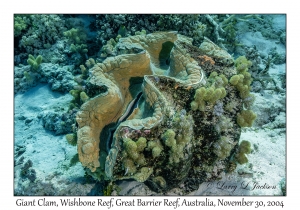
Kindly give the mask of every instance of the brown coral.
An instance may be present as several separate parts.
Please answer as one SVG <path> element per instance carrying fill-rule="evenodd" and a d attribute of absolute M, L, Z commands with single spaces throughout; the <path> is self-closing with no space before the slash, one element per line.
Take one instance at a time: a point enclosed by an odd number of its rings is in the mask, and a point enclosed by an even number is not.
<path fill-rule="evenodd" d="M 210 57 L 206 55 L 200 56 L 202 55 L 198 56 L 198 59 L 199 57 L 201 61 L 201 65 L 204 65 L 205 63 L 209 63 L 210 65 L 214 65 L 215 63 L 215 61 Z"/>

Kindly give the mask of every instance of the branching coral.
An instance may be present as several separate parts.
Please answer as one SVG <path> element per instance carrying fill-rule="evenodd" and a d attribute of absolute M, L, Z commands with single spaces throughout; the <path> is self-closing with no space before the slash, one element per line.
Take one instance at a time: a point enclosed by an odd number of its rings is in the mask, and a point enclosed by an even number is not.
<path fill-rule="evenodd" d="M 223 45 L 224 40 L 225 39 L 221 38 L 220 34 L 224 34 L 225 33 L 221 26 L 211 17 L 213 16 L 206 14 L 208 15 L 204 15 L 204 16 L 210 24 L 214 27 L 214 28 L 213 32 L 214 30 L 215 39 L 216 43 L 223 48 L 226 48 Z"/>
<path fill-rule="evenodd" d="M 14 19 L 14 36 L 17 37 L 15 36 L 20 36 L 22 32 L 23 31 L 27 28 L 26 17 L 27 16 L 23 16 L 19 15 L 20 16 L 15 16 Z"/>
<path fill-rule="evenodd" d="M 85 44 L 87 38 L 85 33 L 83 30 L 79 29 L 77 29 L 73 28 L 69 30 L 64 32 L 64 36 L 68 38 L 71 45 L 70 46 L 70 50 L 73 52 L 83 53 L 84 54 L 88 52 L 87 45 Z"/>
<path fill-rule="evenodd" d="M 42 58 L 43 59 L 41 55 L 40 55 L 35 58 L 34 57 L 33 55 L 29 54 L 27 62 L 32 68 L 34 71 L 37 71 L 39 67 L 42 62 Z"/>
<path fill-rule="evenodd" d="M 200 15 L 192 14 L 188 15 L 184 14 L 161 15 L 157 14 L 151 15 L 145 15 L 141 14 L 137 15 L 133 14 L 105 15 L 97 15 L 96 25 L 99 30 L 98 41 L 104 46 L 108 40 L 113 39 L 119 35 L 123 36 L 140 35 L 138 29 L 140 28 L 146 32 L 142 34 L 151 33 L 158 31 L 177 31 L 181 34 L 192 37 L 196 45 L 200 43 L 205 35 L 207 26 L 199 20 Z"/>
<path fill-rule="evenodd" d="M 65 21 L 59 16 L 61 15 L 55 15 L 49 14 L 51 15 L 44 15 L 37 14 L 33 15 L 30 15 L 28 18 L 31 20 L 28 23 L 27 31 L 23 34 L 21 39 L 20 42 L 20 47 L 24 47 L 28 54 L 29 53 L 35 54 L 39 53 L 35 51 L 46 48 L 45 45 L 53 44 L 60 39 L 63 35 L 63 33 L 66 29 L 65 25 Z"/>
<path fill-rule="evenodd" d="M 82 30 L 73 28 L 69 30 L 64 32 L 63 35 L 69 39 L 71 43 L 80 44 L 86 42 L 86 38 L 87 38 L 85 33 Z"/>

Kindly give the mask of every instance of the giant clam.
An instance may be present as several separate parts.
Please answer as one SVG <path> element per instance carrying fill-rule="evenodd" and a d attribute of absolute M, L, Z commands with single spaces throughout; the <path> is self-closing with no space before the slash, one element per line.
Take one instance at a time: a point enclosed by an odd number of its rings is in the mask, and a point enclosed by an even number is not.
<path fill-rule="evenodd" d="M 143 182 L 156 191 L 166 191 L 183 183 L 188 191 L 193 190 L 202 182 L 216 179 L 232 164 L 238 145 L 241 130 L 236 121 L 237 113 L 243 109 L 242 101 L 236 88 L 228 82 L 229 78 L 237 73 L 233 59 L 228 53 L 206 38 L 199 48 L 192 45 L 192 40 L 174 32 L 159 32 L 154 34 L 132 36 L 120 39 L 115 50 L 118 55 L 106 59 L 103 63 L 96 64 L 91 70 L 89 81 L 95 87 L 106 86 L 107 92 L 95 96 L 82 105 L 81 109 L 76 118 L 78 125 L 78 152 L 80 161 L 88 170 L 91 175 L 98 179 L 120 180 L 127 179 L 133 179 Z M 207 96 L 203 97 L 201 108 L 195 107 L 192 102 L 197 98 L 197 91 L 202 87 Z M 225 109 L 227 105 L 234 102 L 235 106 L 234 111 Z M 208 99 L 222 93 L 214 99 Z M 218 108 L 218 114 L 214 114 Z"/>

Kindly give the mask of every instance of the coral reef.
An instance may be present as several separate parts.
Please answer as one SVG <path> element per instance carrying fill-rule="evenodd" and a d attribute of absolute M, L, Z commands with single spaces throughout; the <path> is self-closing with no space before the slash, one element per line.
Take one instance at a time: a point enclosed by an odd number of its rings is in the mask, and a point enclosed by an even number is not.
<path fill-rule="evenodd" d="M 32 182 L 34 182 L 36 178 L 36 173 L 34 169 L 30 167 L 32 167 L 32 165 L 33 165 L 31 160 L 29 160 L 22 166 L 20 174 L 22 178 L 27 178 Z"/>
<path fill-rule="evenodd" d="M 152 189 L 156 191 L 166 191 L 183 182 L 186 186 L 185 190 L 189 191 L 202 182 L 217 179 L 227 166 L 231 164 L 230 159 L 236 149 L 241 130 L 237 122 L 237 112 L 243 112 L 242 105 L 243 101 L 237 89 L 227 80 L 238 73 L 246 73 L 245 69 L 235 67 L 232 57 L 225 51 L 206 38 L 199 48 L 193 46 L 190 39 L 174 32 L 160 32 L 152 34 L 132 36 L 120 39 L 115 48 L 116 56 L 107 58 L 103 63 L 97 63 L 90 69 L 91 75 L 87 82 L 98 87 L 107 86 L 107 92 L 89 98 L 81 107 L 76 117 L 78 125 L 77 144 L 79 159 L 90 175 L 97 179 L 119 180 L 132 178 L 140 182 L 144 182 Z M 223 107 L 234 106 L 223 110 Z M 142 98 L 140 93 L 142 87 Z"/>
<path fill-rule="evenodd" d="M 38 116 L 38 118 L 41 118 L 42 124 L 45 129 L 54 132 L 55 135 L 65 134 L 70 133 L 74 131 L 74 127 L 73 126 L 75 122 L 74 118 L 78 110 L 77 109 L 73 109 L 61 114 L 61 110 L 55 112 L 49 111 L 51 112 L 41 112 Z M 67 139 L 70 144 L 75 144 L 76 146 L 76 141 L 69 136 Z"/>
<path fill-rule="evenodd" d="M 60 66 L 57 64 L 45 63 L 41 63 L 38 67 L 38 71 L 31 69 L 31 65 L 18 67 L 16 66 L 14 70 L 15 72 L 14 85 L 15 83 L 15 93 L 20 92 L 25 92 L 29 88 L 37 85 L 39 82 L 44 83 L 49 83 L 51 90 L 61 92 L 67 92 L 71 90 L 78 85 L 74 80 L 75 79 L 72 73 L 74 70 L 74 65 L 70 65 Z"/>
<path fill-rule="evenodd" d="M 14 18 L 14 36 L 16 37 L 21 35 L 21 32 L 27 28 L 27 24 L 26 21 L 27 23 L 26 17 L 25 17 L 21 15 L 15 15 Z"/>
<path fill-rule="evenodd" d="M 77 29 L 73 28 L 69 30 L 64 32 L 64 36 L 68 38 L 70 44 L 70 48 L 71 52 L 76 53 L 86 54 L 88 51 L 86 43 L 85 45 L 87 37 L 84 31 L 80 29 Z"/>
<path fill-rule="evenodd" d="M 22 18 L 23 20 L 27 19 L 27 28 L 26 32 L 22 36 L 19 46 L 25 49 L 27 53 L 38 54 L 38 50 L 47 48 L 53 44 L 62 37 L 62 33 L 66 30 L 65 22 L 60 15 L 56 15 L 52 14 L 48 15 L 33 14 Z"/>
<path fill-rule="evenodd" d="M 42 61 L 42 56 L 40 55 L 35 58 L 34 57 L 33 55 L 29 54 L 29 59 L 28 57 L 27 63 L 31 66 L 34 71 L 37 71 Z"/>
<path fill-rule="evenodd" d="M 40 74 L 36 72 L 32 72 L 30 64 L 26 66 L 19 67 L 15 66 L 14 69 L 14 93 L 22 93 L 29 89 L 31 87 L 33 87 L 37 85 L 38 83 L 38 79 L 36 79 L 40 77 Z"/>
<path fill-rule="evenodd" d="M 193 38 L 193 44 L 197 46 L 202 42 L 205 36 L 208 37 L 213 41 L 222 47 L 225 40 L 225 32 L 222 28 L 222 25 L 218 22 L 222 15 L 213 15 L 183 14 L 172 14 L 168 15 L 164 14 L 154 14 L 150 15 L 138 14 L 101 14 L 96 16 L 96 26 L 98 30 L 98 43 L 106 46 L 108 55 L 111 55 L 112 45 L 112 40 L 119 36 L 124 37 L 136 35 L 140 35 L 140 33 L 152 33 L 158 31 L 177 31 L 181 34 Z M 229 44 L 234 38 L 235 40 L 236 33 L 235 33 L 227 41 Z"/>

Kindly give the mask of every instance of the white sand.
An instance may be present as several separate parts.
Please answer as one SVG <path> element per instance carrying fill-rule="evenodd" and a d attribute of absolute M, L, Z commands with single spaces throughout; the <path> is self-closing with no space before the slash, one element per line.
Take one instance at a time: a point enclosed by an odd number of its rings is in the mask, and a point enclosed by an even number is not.
<path fill-rule="evenodd" d="M 72 98 L 72 96 L 68 94 L 64 95 L 51 91 L 48 85 L 40 85 L 31 89 L 24 94 L 16 94 L 14 102 L 15 107 L 14 136 L 14 145 L 22 145 L 26 146 L 26 150 L 24 154 L 20 155 L 25 157 L 25 162 L 30 159 L 33 164 L 32 168 L 36 171 L 38 180 L 43 181 L 49 176 L 55 174 L 62 174 L 62 176 L 69 180 L 75 179 L 84 175 L 84 171 L 80 163 L 77 163 L 74 167 L 69 167 L 70 160 L 77 152 L 77 148 L 68 144 L 64 135 L 55 136 L 50 132 L 44 129 L 42 125 L 41 120 L 37 117 L 40 112 L 53 110 L 54 107 L 68 107 L 68 103 Z M 22 117 L 33 120 L 28 125 L 24 124 L 26 120 L 18 120 Z M 18 180 L 14 179 L 17 185 Z"/>

